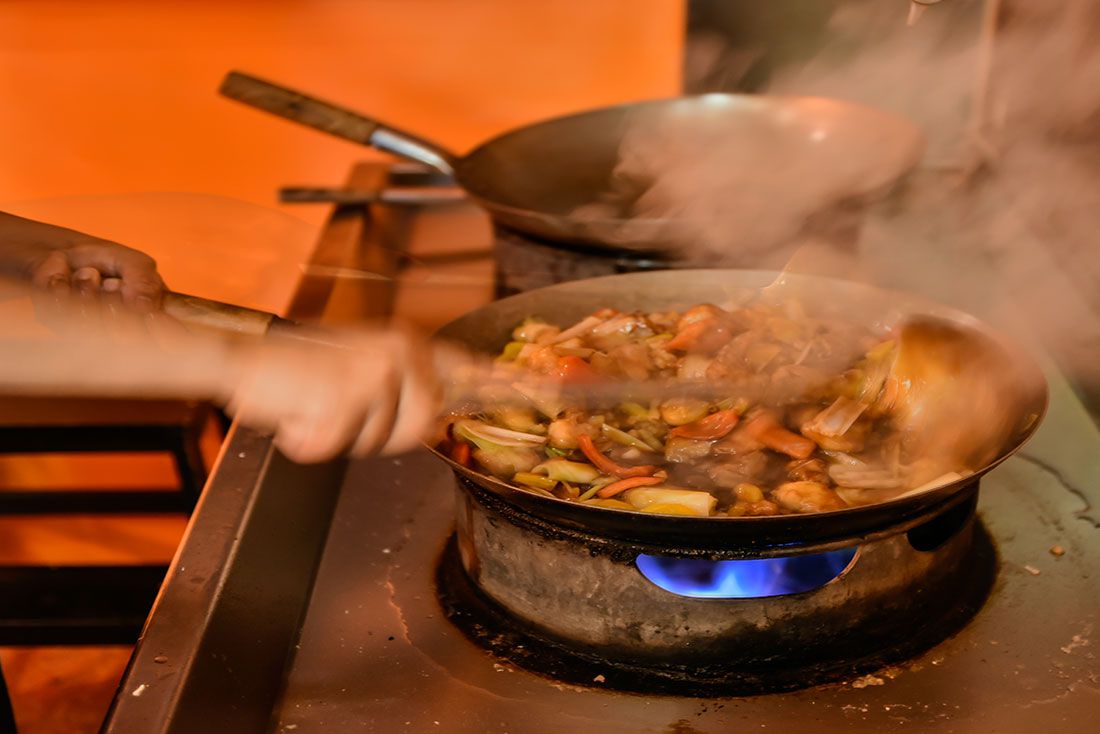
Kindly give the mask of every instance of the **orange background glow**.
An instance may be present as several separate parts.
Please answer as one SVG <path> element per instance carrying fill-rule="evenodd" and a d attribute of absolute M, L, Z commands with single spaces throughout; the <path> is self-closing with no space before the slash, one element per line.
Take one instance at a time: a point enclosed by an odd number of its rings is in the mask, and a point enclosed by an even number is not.
<path fill-rule="evenodd" d="M 280 120 L 219 96 L 216 91 L 227 70 L 240 69 L 340 103 L 462 151 L 501 131 L 546 117 L 620 102 L 673 95 L 679 92 L 684 10 L 679 0 L 239 0 L 144 1 L 140 0 L 7 0 L 0 33 L 0 208 L 138 246 L 156 257 L 169 284 L 175 289 L 272 310 L 283 308 L 328 208 L 320 205 L 277 206 L 276 191 L 282 185 L 340 186 L 355 161 L 382 154 Z"/>
<path fill-rule="evenodd" d="M 371 154 L 363 149 L 286 123 L 219 97 L 215 91 L 227 70 L 238 68 L 312 92 L 464 150 L 496 132 L 548 116 L 611 103 L 675 94 L 679 87 L 683 8 L 676 0 L 462 0 L 192 0 L 188 2 L 145 2 L 141 0 L 11 0 L 3 3 L 4 22 L 0 26 L 0 203 L 64 195 L 146 191 L 186 191 L 225 195 L 270 205 L 279 184 L 339 184 L 351 161 Z"/>

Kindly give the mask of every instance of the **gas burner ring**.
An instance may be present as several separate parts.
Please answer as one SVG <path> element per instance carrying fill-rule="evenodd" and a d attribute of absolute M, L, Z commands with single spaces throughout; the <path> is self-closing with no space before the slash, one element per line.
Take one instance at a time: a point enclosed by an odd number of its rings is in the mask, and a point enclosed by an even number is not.
<path fill-rule="evenodd" d="M 524 517 L 528 512 L 487 496 L 471 483 L 458 482 L 457 531 L 442 557 L 437 576 L 441 602 L 447 617 L 471 639 L 510 663 L 571 683 L 642 692 L 688 695 L 746 695 L 804 687 L 863 673 L 909 658 L 960 630 L 981 606 L 993 585 L 997 558 L 988 534 L 975 517 L 977 484 L 955 503 L 933 510 L 919 524 L 870 540 L 855 538 L 847 546 L 804 549 L 803 553 L 745 555 L 740 548 L 718 559 L 712 551 L 644 553 L 648 549 L 562 527 L 547 533 L 545 518 Z M 718 585 L 738 563 L 757 569 L 801 563 L 803 570 L 786 579 L 794 586 L 770 595 L 697 593 L 668 587 L 652 577 L 658 564 L 644 558 L 670 558 L 670 568 L 682 563 L 714 576 Z"/>

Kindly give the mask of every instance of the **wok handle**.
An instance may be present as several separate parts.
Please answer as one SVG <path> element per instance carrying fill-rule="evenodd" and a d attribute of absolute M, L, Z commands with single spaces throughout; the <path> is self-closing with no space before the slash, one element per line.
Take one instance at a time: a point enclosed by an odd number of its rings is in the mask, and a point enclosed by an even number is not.
<path fill-rule="evenodd" d="M 289 120 L 359 144 L 368 146 L 425 164 L 449 176 L 453 176 L 458 157 L 441 146 L 339 106 L 238 71 L 231 71 L 224 80 L 219 90 L 222 95 L 258 109 L 274 114 Z"/>
<path fill-rule="evenodd" d="M 276 327 L 291 327 L 295 324 L 274 314 L 190 295 L 169 292 L 164 295 L 163 308 L 165 313 L 186 325 L 246 336 L 263 336 Z"/>
<path fill-rule="evenodd" d="M 453 187 L 394 187 L 376 190 L 366 190 L 306 187 L 284 187 L 279 190 L 279 200 L 283 203 L 334 203 L 342 205 L 362 205 L 374 203 L 405 205 L 431 205 L 453 203 L 466 200 L 465 194 L 461 189 Z"/>

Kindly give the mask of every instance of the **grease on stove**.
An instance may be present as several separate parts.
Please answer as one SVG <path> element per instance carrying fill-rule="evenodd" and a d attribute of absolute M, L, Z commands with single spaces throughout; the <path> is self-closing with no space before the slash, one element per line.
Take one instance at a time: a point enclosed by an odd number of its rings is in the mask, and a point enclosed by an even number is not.
<path fill-rule="evenodd" d="M 1066 654 L 1072 654 L 1076 649 L 1086 647 L 1090 645 L 1091 641 L 1090 637 L 1093 630 L 1093 625 L 1089 624 L 1085 628 L 1082 633 L 1074 634 L 1070 642 L 1059 649 Z M 1090 652 L 1089 657 L 1092 657 Z"/>
<path fill-rule="evenodd" d="M 883 686 L 886 680 L 873 674 L 868 674 L 858 678 L 851 682 L 852 688 L 861 689 L 871 686 Z"/>

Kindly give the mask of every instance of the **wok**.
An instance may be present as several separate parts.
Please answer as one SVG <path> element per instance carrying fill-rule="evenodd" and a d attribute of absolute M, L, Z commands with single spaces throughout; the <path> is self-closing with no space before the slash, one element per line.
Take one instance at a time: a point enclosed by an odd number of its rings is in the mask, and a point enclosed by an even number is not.
<path fill-rule="evenodd" d="M 809 307 L 868 317 L 868 324 L 892 314 L 928 314 L 977 331 L 1002 346 L 1020 393 L 1014 399 L 1019 408 L 1015 430 L 993 460 L 968 477 L 928 491 L 876 504 L 814 514 L 753 517 L 694 517 L 654 515 L 578 504 L 519 490 L 502 481 L 460 465 L 433 447 L 432 451 L 462 477 L 506 503 L 533 516 L 580 531 L 663 547 L 723 549 L 735 548 L 769 548 L 774 553 L 797 552 L 800 546 L 851 543 L 851 538 L 871 538 L 904 530 L 936 507 L 963 500 L 978 479 L 1013 454 L 1029 438 L 1041 420 L 1047 405 L 1047 384 L 1037 364 L 1016 345 L 970 315 L 911 295 L 828 278 L 786 274 L 784 287 Z M 776 272 L 732 270 L 677 270 L 625 274 L 572 282 L 522 293 L 493 303 L 453 321 L 438 332 L 438 336 L 493 355 L 510 339 L 511 329 L 525 318 L 536 314 L 558 325 L 569 325 L 599 309 L 611 306 L 622 311 L 671 309 L 708 301 L 718 303 L 748 298 L 776 280 Z"/>
<path fill-rule="evenodd" d="M 441 146 L 358 113 L 239 72 L 230 72 L 219 89 L 224 96 L 336 136 L 426 164 L 450 176 L 499 224 L 538 238 L 604 248 L 649 251 L 662 249 L 668 236 L 668 219 L 631 217 L 634 202 L 653 184 L 645 179 L 625 182 L 613 176 L 626 132 L 659 152 L 662 142 L 691 140 L 714 141 L 732 160 L 730 173 L 744 186 L 783 170 L 777 184 L 785 183 L 788 169 L 791 185 L 819 179 L 835 202 L 872 196 L 888 188 L 916 164 L 923 151 L 923 136 L 915 125 L 895 115 L 843 101 L 820 98 L 715 94 L 626 104 L 559 117 L 506 132 L 461 156 Z M 613 215 L 574 212 L 605 200 L 615 188 Z M 695 153 L 705 157 L 713 152 L 702 148 Z M 736 168 L 737 160 L 749 169 Z"/>

